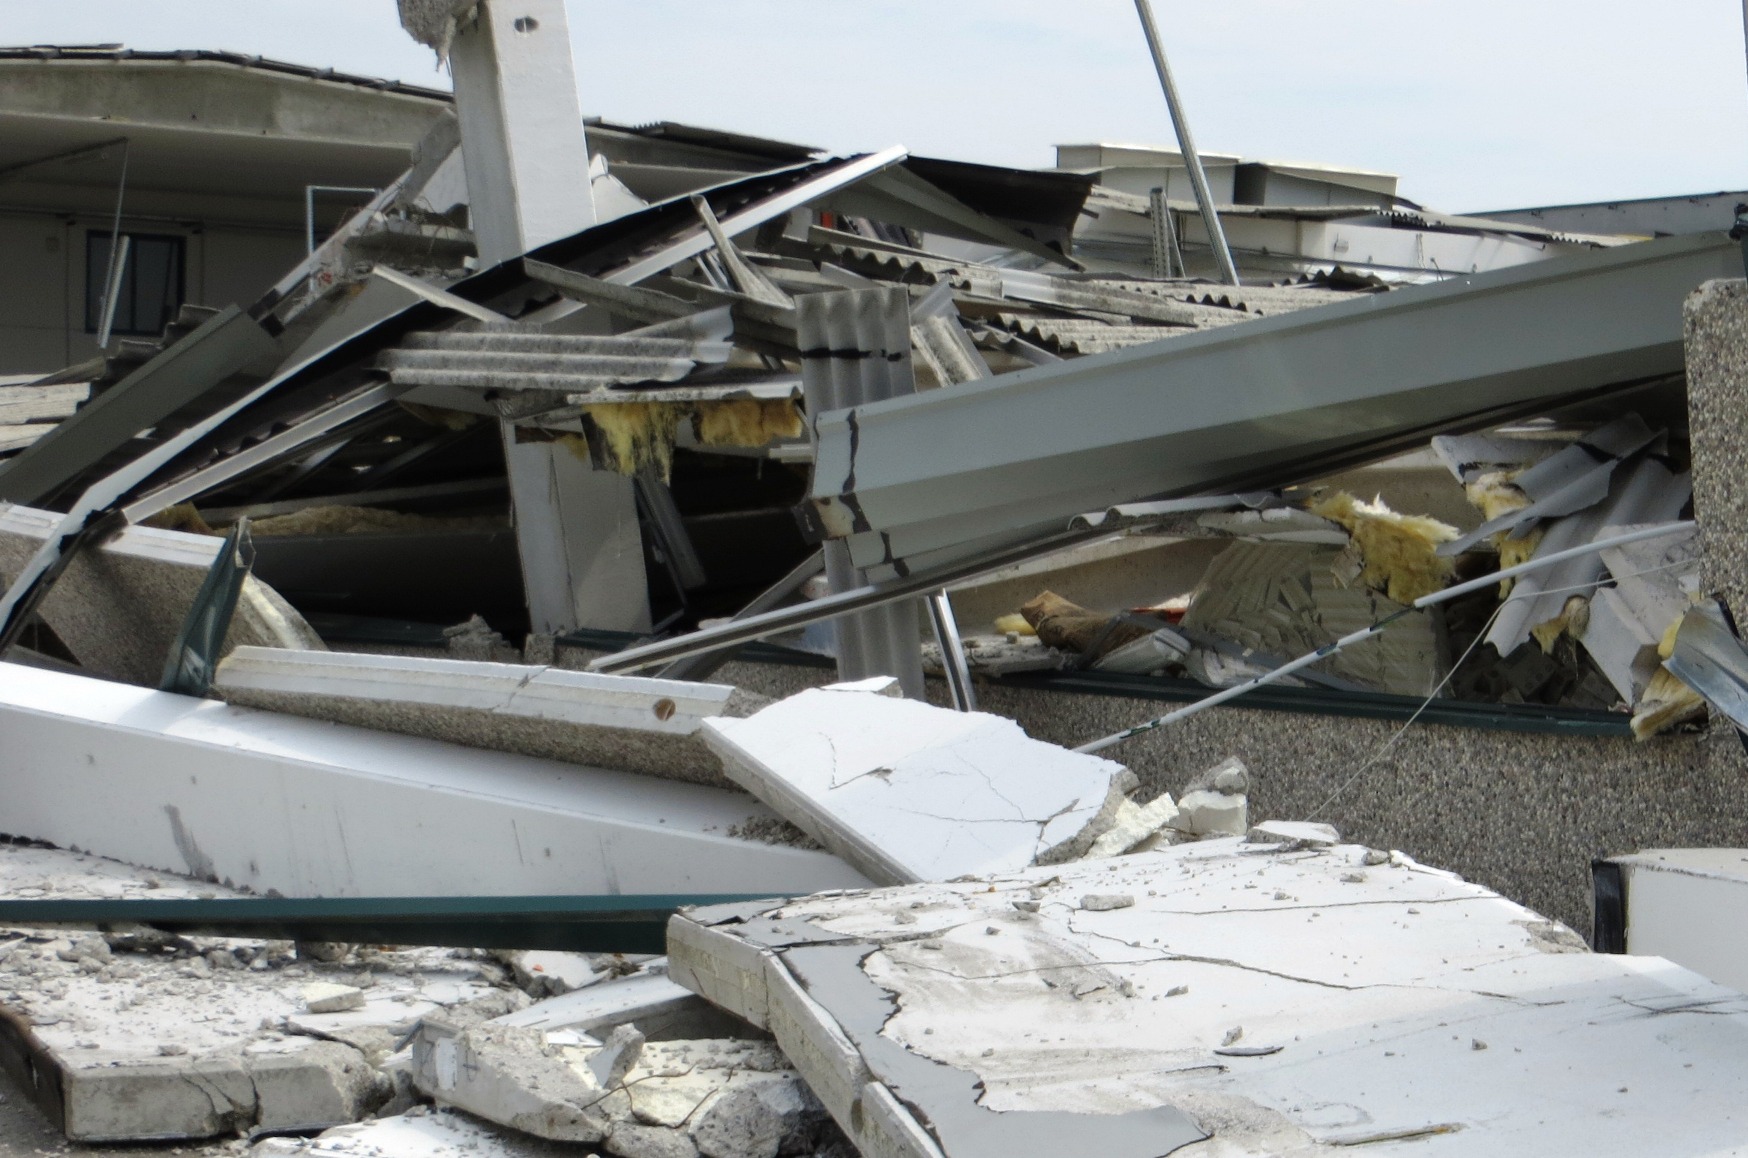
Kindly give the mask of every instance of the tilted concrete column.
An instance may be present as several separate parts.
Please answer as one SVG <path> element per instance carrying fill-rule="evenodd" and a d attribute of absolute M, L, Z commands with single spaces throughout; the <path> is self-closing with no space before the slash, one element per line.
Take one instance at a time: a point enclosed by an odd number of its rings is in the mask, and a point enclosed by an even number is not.
<path fill-rule="evenodd" d="M 459 21 L 449 48 L 470 204 L 470 216 L 482 267 L 488 267 L 595 224 L 586 144 L 563 0 L 485 0 Z"/>

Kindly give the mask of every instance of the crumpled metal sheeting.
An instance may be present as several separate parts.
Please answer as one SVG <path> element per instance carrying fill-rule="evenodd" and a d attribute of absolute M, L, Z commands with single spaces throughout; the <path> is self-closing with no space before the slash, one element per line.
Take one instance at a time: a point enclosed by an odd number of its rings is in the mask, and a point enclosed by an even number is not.
<path fill-rule="evenodd" d="M 1663 666 L 1744 731 L 1748 733 L 1748 647 L 1731 631 L 1715 603 L 1692 607 L 1686 612 L 1677 635 L 1673 652 Z"/>
<path fill-rule="evenodd" d="M 1578 513 L 1550 523 L 1532 559 L 1603 538 L 1609 530 L 1636 524 L 1661 524 L 1676 519 L 1692 494 L 1691 474 L 1676 474 L 1656 459 L 1645 458 L 1628 471 L 1616 471 L 1606 500 Z M 1529 638 L 1531 630 L 1560 616 L 1568 598 L 1589 596 L 1606 569 L 1600 556 L 1592 554 L 1519 577 L 1485 638 L 1502 656 L 1509 655 Z"/>
<path fill-rule="evenodd" d="M 1033 341 L 1054 352 L 1078 354 L 1093 354 L 1157 341 L 1188 332 L 1179 327 L 1156 325 L 1127 325 L 1087 319 L 1054 318 L 1004 313 L 996 318 L 1003 327 Z"/>

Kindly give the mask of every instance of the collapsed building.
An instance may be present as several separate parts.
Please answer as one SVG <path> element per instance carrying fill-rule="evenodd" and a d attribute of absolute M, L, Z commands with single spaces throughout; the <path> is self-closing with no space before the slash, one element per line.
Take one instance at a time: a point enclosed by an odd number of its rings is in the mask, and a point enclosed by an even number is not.
<path fill-rule="evenodd" d="M 1694 1154 L 1727 1144 L 1740 1001 L 1728 951 L 1670 928 L 1668 880 L 1737 881 L 1739 864 L 1620 852 L 1743 844 L 1743 650 L 1735 635 L 1744 255 L 1717 198 L 1444 215 L 1404 199 L 1392 175 L 1115 143 L 1060 145 L 1054 169 L 1017 170 L 883 150 L 850 156 L 690 125 L 588 122 L 578 114 L 563 3 L 401 3 L 403 24 L 452 69 L 448 95 L 224 54 L 37 49 L 0 51 L 6 229 L 60 238 L 53 276 L 22 266 L 10 296 L 79 303 L 12 348 L 0 400 L 0 831 L 12 839 L 0 1054 L 66 1135 L 82 1142 L 250 1135 L 262 1155 L 306 1152 L 283 1137 L 330 1127 L 313 1152 L 531 1152 L 564 1142 L 618 1155 L 1059 1152 L 1069 1129 L 1113 1152 L 1307 1154 L 1350 1145 L 1537 1146 L 1636 1087 L 1640 1132 L 1585 1134 L 1583 1152 L 1635 1153 L 1679 1125 Z M 1602 1054 L 1627 1059 L 1576 1078 L 1568 1116 L 1541 1114 L 1507 1055 L 1557 1038 L 1559 1066 Z M 247 131 L 260 188 L 185 169 L 187 156 Z M 1458 1053 L 1358 1088 L 1349 1061 L 1450 1039 Z M 151 1031 L 119 1034 L 91 1012 L 107 987 L 150 1013 Z M 229 1028 L 176 1031 L 204 985 L 232 994 Z M 1342 990 L 1339 1009 L 1295 1023 L 1310 988 Z M 1049 1046 L 1001 1023 L 1073 1024 Z M 1119 1030 L 1158 1017 L 1144 1059 Z M 102 92 L 141 108 L 122 134 Z M 1392 937 L 1388 968 L 1351 948 Z M 356 141 L 305 131 L 337 114 Z M 1630 1008 L 1678 1030 L 1616 1025 Z"/>

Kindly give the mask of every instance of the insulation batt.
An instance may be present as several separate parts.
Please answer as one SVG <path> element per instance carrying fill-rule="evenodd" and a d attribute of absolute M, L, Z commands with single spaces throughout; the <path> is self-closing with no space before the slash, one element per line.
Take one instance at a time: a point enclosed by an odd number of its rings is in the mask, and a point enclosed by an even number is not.
<path fill-rule="evenodd" d="M 1635 738 L 1642 741 L 1684 722 L 1704 716 L 1707 710 L 1704 699 L 1667 670 L 1660 667 L 1653 675 L 1634 710 L 1631 725 Z M 1658 653 L 1665 660 L 1673 654 L 1682 619 L 1678 617 L 1670 624 L 1659 644 Z"/>
<path fill-rule="evenodd" d="M 1341 491 L 1314 501 L 1307 509 L 1344 527 L 1363 562 L 1360 577 L 1367 586 L 1384 593 L 1395 602 L 1406 604 L 1444 588 L 1451 578 L 1453 563 L 1435 554 L 1438 544 L 1458 538 L 1458 529 L 1430 517 L 1405 515 L 1392 510 L 1380 499 L 1367 503 Z"/>

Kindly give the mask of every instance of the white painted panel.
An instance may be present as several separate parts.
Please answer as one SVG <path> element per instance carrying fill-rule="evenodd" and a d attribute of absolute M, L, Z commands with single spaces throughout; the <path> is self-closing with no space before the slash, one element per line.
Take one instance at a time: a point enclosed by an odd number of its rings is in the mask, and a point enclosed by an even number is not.
<path fill-rule="evenodd" d="M 805 892 L 867 883 L 863 877 L 827 853 L 732 838 L 729 827 L 772 815 L 761 804 L 737 793 L 392 735 L 0 663 L 0 832 L 79 848 L 147 867 L 192 873 L 291 896 Z"/>

